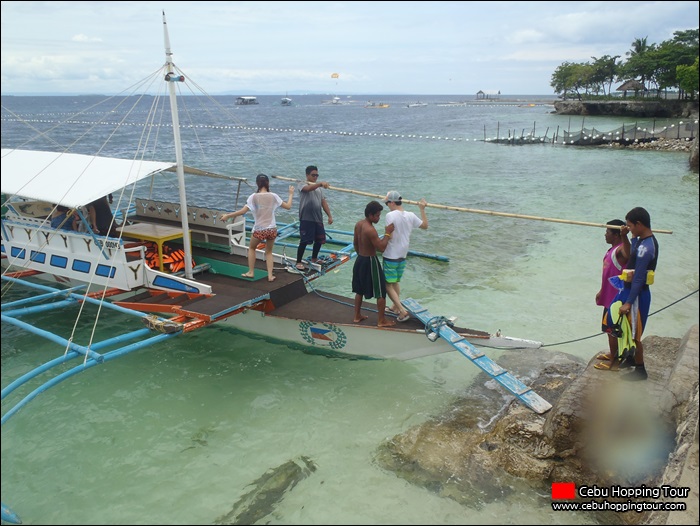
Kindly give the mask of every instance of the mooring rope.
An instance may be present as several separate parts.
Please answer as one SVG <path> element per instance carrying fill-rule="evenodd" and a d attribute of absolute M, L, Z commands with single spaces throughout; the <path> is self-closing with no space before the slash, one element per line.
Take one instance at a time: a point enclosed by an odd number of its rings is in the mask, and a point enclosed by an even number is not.
<path fill-rule="evenodd" d="M 565 341 L 551 344 L 542 345 L 542 347 L 550 347 L 554 346 L 563 345 L 576 342 L 581 341 L 606 334 L 607 333 L 600 332 L 592 335 L 572 340 Z M 700 289 L 696 289 L 688 294 L 654 312 L 649 314 L 650 317 L 680 302 L 697 293 Z"/>

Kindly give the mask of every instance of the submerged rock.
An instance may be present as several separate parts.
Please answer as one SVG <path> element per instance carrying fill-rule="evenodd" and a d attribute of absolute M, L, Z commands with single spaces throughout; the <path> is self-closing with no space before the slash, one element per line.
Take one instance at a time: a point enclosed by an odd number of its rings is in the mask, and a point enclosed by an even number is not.
<path fill-rule="evenodd" d="M 518 402 L 483 372 L 447 412 L 390 440 L 379 447 L 376 459 L 381 466 L 416 484 L 466 505 L 477 508 L 485 503 L 501 499 L 529 484 L 528 479 L 548 478 L 552 468 L 544 459 L 554 455 L 554 449 L 541 438 L 546 415 L 539 415 Z M 513 373 L 552 404 L 566 387 L 585 366 L 583 361 L 565 354 L 538 349 L 534 350 L 521 350 L 503 353 L 497 360 L 500 365 Z"/>
<path fill-rule="evenodd" d="M 307 456 L 302 456 L 297 459 L 290 460 L 275 468 L 270 469 L 252 483 L 252 489 L 237 501 L 230 512 L 216 519 L 215 524 L 228 525 L 240 524 L 251 525 L 273 512 L 275 507 L 296 484 L 317 470 L 317 465 Z"/>

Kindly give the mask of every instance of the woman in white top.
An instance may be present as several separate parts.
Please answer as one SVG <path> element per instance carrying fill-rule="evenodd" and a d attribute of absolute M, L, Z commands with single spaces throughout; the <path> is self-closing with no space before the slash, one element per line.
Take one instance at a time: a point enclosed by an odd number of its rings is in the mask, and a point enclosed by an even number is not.
<path fill-rule="evenodd" d="M 265 242 L 265 257 L 268 276 L 268 281 L 274 281 L 272 252 L 277 232 L 275 216 L 276 210 L 281 207 L 287 210 L 291 209 L 295 189 L 294 185 L 289 185 L 289 199 L 285 202 L 276 194 L 269 191 L 269 176 L 260 173 L 256 178 L 257 192 L 249 196 L 244 207 L 237 211 L 220 215 L 222 221 L 239 216 L 251 211 L 255 222 L 251 233 L 248 251 L 248 272 L 241 275 L 246 278 L 254 278 L 254 274 L 256 255 L 256 248 L 259 243 Z"/>

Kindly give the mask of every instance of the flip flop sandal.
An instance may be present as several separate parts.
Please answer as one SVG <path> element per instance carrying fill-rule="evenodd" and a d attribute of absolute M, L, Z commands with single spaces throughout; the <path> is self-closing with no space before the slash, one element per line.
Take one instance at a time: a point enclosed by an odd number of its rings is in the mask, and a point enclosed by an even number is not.
<path fill-rule="evenodd" d="M 600 362 L 594 365 L 595 369 L 614 372 L 618 372 L 619 368 L 615 365 L 611 366 L 609 363 L 605 362 Z"/>
<path fill-rule="evenodd" d="M 406 315 L 402 317 L 402 316 L 397 317 L 397 321 L 400 322 L 405 322 L 409 320 L 411 315 L 407 314 Z"/>
<path fill-rule="evenodd" d="M 305 275 L 307 271 L 306 267 L 300 268 L 299 268 L 294 265 L 290 266 L 289 265 L 286 269 L 289 273 Z"/>
<path fill-rule="evenodd" d="M 601 360 L 610 361 L 611 359 L 611 354 L 601 353 L 596 356 L 596 360 Z"/>

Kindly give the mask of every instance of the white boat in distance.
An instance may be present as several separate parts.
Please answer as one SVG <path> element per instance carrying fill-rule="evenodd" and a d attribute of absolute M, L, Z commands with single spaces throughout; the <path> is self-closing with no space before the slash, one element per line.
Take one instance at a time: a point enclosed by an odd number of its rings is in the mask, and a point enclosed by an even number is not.
<path fill-rule="evenodd" d="M 280 104 L 283 106 L 292 106 L 293 104 L 293 103 L 292 99 L 286 96 L 280 100 Z"/>
<path fill-rule="evenodd" d="M 428 104 L 423 102 L 417 101 L 418 102 L 409 103 L 405 106 L 408 108 L 424 107 L 428 106 Z"/>
<path fill-rule="evenodd" d="M 331 99 L 324 100 L 323 99 L 322 104 L 333 105 L 345 105 L 345 104 L 339 96 L 335 96 Z"/>
<path fill-rule="evenodd" d="M 253 96 L 241 96 L 236 99 L 235 105 L 255 105 L 259 104 L 257 97 Z"/>

